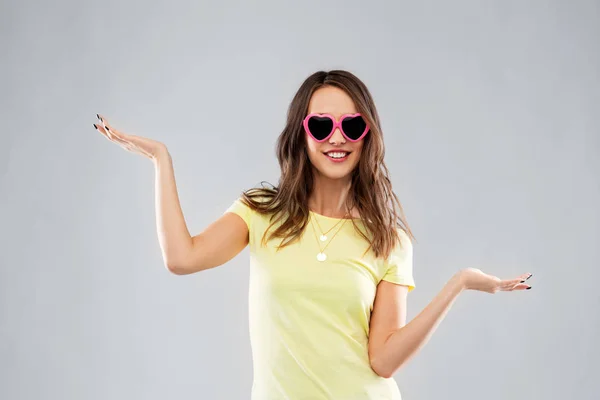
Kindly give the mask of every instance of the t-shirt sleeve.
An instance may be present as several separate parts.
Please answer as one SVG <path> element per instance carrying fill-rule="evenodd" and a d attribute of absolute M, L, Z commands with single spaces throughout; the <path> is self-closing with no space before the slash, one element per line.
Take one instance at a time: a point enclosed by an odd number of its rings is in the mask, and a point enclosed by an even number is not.
<path fill-rule="evenodd" d="M 225 211 L 224 213 L 231 212 L 236 214 L 242 218 L 245 222 L 250 231 L 252 223 L 252 218 L 253 211 L 250 207 L 243 203 L 241 196 L 232 203 Z"/>
<path fill-rule="evenodd" d="M 399 232 L 402 244 L 398 244 L 394 249 L 390 255 L 390 257 L 386 262 L 386 270 L 382 279 L 394 283 L 409 286 L 409 292 L 415 288 L 415 284 L 413 274 L 413 247 L 410 238 L 403 230 L 399 229 Z"/>

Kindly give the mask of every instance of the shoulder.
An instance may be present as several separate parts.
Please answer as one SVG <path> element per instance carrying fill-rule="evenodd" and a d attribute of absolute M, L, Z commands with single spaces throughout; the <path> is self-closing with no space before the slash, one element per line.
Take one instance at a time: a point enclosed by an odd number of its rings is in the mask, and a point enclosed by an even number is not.
<path fill-rule="evenodd" d="M 251 188 L 241 193 L 241 195 L 237 200 L 254 212 L 260 214 L 268 214 L 272 209 L 275 198 L 277 193 L 276 190 L 268 188 Z"/>
<path fill-rule="evenodd" d="M 402 249 L 412 249 L 412 242 L 411 235 L 408 234 L 403 228 L 399 227 L 398 226 L 397 231 L 399 239 L 399 243 L 397 244 L 397 248 Z"/>
<path fill-rule="evenodd" d="M 411 237 L 403 228 L 397 227 L 398 240 L 395 245 L 392 249 L 388 258 L 385 262 L 389 265 L 395 265 L 393 264 L 412 262 L 413 252 L 413 245 Z"/>
<path fill-rule="evenodd" d="M 396 284 L 408 286 L 408 292 L 412 291 L 415 287 L 415 283 L 413 275 L 413 250 L 411 238 L 404 230 L 398 228 L 398 233 L 401 241 L 392 250 L 388 259 L 386 260 L 382 280 Z"/>
<path fill-rule="evenodd" d="M 242 191 L 229 207 L 227 211 L 235 213 L 241 216 L 247 223 L 249 227 L 256 216 L 264 216 L 270 214 L 275 196 L 277 193 L 276 188 L 260 187 L 254 187 L 249 189 Z"/>
<path fill-rule="evenodd" d="M 413 236 L 411 232 L 401 225 L 397 225 L 395 229 L 396 236 L 396 240 L 392 247 L 390 256 L 409 251 L 412 251 L 413 243 Z"/>

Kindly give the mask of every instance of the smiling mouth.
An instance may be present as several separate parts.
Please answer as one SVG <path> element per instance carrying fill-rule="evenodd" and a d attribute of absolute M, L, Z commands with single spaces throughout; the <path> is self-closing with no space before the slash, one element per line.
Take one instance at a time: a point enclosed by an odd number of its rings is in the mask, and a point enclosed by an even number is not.
<path fill-rule="evenodd" d="M 350 153 L 352 152 L 340 151 L 331 151 L 323 154 L 327 156 L 327 157 L 333 160 L 339 161 L 347 159 Z"/>

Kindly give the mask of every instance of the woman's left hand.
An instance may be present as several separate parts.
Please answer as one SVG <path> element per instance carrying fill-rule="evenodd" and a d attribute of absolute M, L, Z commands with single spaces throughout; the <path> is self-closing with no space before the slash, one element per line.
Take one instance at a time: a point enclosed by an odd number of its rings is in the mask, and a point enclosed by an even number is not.
<path fill-rule="evenodd" d="M 489 275 L 476 268 L 467 268 L 462 270 L 458 273 L 460 281 L 465 289 L 481 291 L 494 294 L 499 291 L 510 291 L 531 289 L 531 286 L 524 283 L 527 280 L 533 275 L 530 273 L 525 273 L 513 279 L 503 280 L 495 276 Z"/>

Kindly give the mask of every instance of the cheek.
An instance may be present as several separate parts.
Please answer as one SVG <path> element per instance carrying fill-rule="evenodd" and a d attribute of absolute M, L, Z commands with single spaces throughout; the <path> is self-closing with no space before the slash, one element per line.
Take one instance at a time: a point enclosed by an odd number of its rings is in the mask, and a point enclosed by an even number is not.
<path fill-rule="evenodd" d="M 315 142 L 311 140 L 307 140 L 306 145 L 307 152 L 310 159 L 314 161 L 321 152 L 320 148 L 320 144 Z"/>
<path fill-rule="evenodd" d="M 352 155 L 354 155 L 355 161 L 356 159 L 357 163 L 361 156 L 363 147 L 363 143 L 362 141 L 359 143 L 355 144 L 355 145 L 352 150 Z"/>

